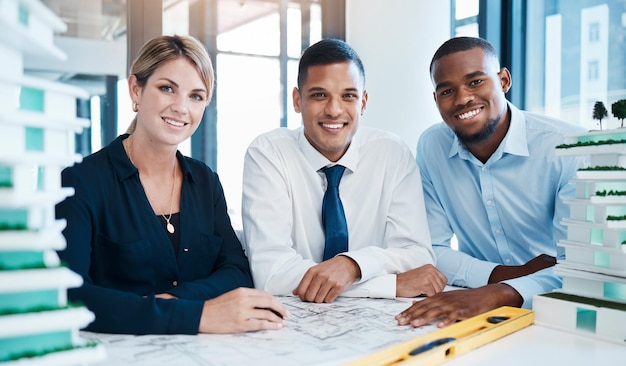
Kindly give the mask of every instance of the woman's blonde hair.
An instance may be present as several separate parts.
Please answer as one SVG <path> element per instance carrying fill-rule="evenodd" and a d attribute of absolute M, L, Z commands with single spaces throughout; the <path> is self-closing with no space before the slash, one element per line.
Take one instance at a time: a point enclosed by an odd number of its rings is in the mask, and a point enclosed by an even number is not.
<path fill-rule="evenodd" d="M 208 93 L 207 99 L 207 103 L 211 100 L 214 86 L 214 72 L 212 63 L 209 55 L 203 44 L 193 37 L 189 36 L 174 35 L 174 36 L 163 35 L 154 38 L 145 43 L 140 50 L 130 69 L 130 74 L 137 78 L 137 83 L 141 88 L 145 87 L 148 80 L 159 67 L 164 63 L 178 58 L 183 57 L 190 61 L 196 68 L 200 75 Z M 135 117 L 126 132 L 130 134 L 134 132 L 137 122 Z"/>

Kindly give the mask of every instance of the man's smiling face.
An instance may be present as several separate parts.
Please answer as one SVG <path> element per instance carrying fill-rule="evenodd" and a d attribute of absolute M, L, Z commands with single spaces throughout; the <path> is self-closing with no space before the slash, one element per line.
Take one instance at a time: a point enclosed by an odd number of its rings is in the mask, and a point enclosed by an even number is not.
<path fill-rule="evenodd" d="M 293 92 L 294 109 L 302 115 L 304 134 L 311 145 L 329 160 L 334 162 L 340 159 L 348 148 L 358 127 L 360 117 L 366 105 L 367 99 L 367 93 L 364 89 L 364 81 L 361 77 L 357 66 L 351 62 L 341 62 L 324 65 L 316 65 L 308 68 L 306 80 L 301 89 L 295 88 Z"/>
<path fill-rule="evenodd" d="M 444 121 L 455 133 L 461 142 L 468 145 L 485 141 L 492 137 L 498 124 L 505 118 L 507 109 L 505 92 L 510 86 L 510 74 L 505 68 L 500 69 L 497 58 L 485 55 L 481 48 L 477 47 L 466 51 L 456 52 L 442 57 L 434 63 L 431 78 L 435 87 L 434 98 L 440 113 Z"/>

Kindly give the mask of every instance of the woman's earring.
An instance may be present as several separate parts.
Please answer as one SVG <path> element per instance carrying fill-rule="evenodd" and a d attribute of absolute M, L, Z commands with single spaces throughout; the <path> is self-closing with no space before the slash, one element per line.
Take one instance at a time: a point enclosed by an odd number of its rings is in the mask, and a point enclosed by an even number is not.
<path fill-rule="evenodd" d="M 132 106 L 133 113 L 134 112 L 138 112 L 138 106 L 137 102 L 133 101 Z"/>

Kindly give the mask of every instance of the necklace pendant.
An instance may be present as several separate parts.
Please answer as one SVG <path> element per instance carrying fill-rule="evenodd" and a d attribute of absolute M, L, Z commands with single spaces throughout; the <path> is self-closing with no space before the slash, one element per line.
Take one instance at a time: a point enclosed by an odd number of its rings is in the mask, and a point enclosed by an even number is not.
<path fill-rule="evenodd" d="M 168 221 L 167 226 L 167 231 L 171 234 L 172 234 L 176 231 L 175 230 L 174 226 L 170 223 Z"/>

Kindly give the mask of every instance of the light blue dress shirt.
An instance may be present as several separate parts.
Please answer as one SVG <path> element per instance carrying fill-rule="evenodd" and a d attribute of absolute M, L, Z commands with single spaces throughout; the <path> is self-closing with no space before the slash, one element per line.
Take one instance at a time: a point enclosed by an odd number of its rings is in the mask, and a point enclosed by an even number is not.
<path fill-rule="evenodd" d="M 423 180 L 424 196 L 434 250 L 437 255 L 437 267 L 447 278 L 450 285 L 474 288 L 486 285 L 493 269 L 498 265 L 521 265 L 542 253 L 564 259 L 564 250 L 555 244 L 566 236 L 566 227 L 560 223 L 562 219 L 569 216 L 569 207 L 563 203 L 563 199 L 574 195 L 575 187 L 571 180 L 580 166 L 585 164 L 585 158 L 556 156 L 555 146 L 564 142 L 565 137 L 585 132 L 582 127 L 547 117 L 521 111 L 509 103 L 511 114 L 510 127 L 503 141 L 488 161 L 484 164 L 463 147 L 451 129 L 443 123 L 432 126 L 421 135 L 417 147 L 417 160 Z M 524 300 L 523 307 L 531 307 L 533 295 L 548 292 L 561 287 L 561 278 L 553 274 L 552 267 L 531 275 L 504 281 L 518 291 Z M 451 248 L 453 234 L 458 239 L 458 251 Z"/>

